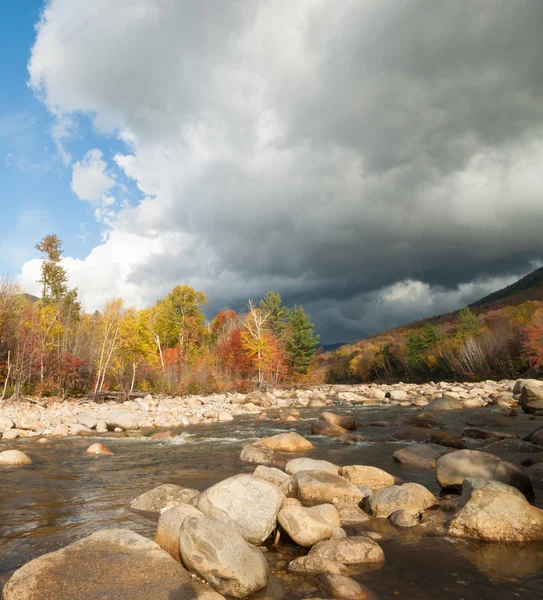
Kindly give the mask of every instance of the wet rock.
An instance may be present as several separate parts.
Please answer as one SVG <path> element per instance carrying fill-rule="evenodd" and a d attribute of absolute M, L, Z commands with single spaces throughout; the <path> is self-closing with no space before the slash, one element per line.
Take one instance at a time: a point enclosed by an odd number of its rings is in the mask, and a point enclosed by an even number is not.
<path fill-rule="evenodd" d="M 319 556 L 345 565 L 362 564 L 380 563 L 384 561 L 384 554 L 380 546 L 374 541 L 366 537 L 358 536 L 354 536 L 341 540 L 331 540 L 320 542 L 314 545 L 310 551 L 309 556 Z"/>
<path fill-rule="evenodd" d="M 347 433 L 347 430 L 337 425 L 332 425 L 322 420 L 318 420 L 312 424 L 312 433 L 316 435 L 323 435 L 329 437 L 335 437 Z"/>
<path fill-rule="evenodd" d="M 520 395 L 519 402 L 520 404 L 524 404 L 535 401 L 543 400 L 543 381 L 532 379 L 526 379 L 522 380 L 518 380 L 513 387 L 513 394 Z"/>
<path fill-rule="evenodd" d="M 404 401 L 408 400 L 408 395 L 406 391 L 404 390 L 392 390 L 390 393 L 389 397 L 391 400 L 400 401 Z"/>
<path fill-rule="evenodd" d="M 119 429 L 123 431 L 138 429 L 138 420 L 137 413 L 120 409 L 116 409 L 110 411 L 106 420 L 106 425 L 109 430 Z"/>
<path fill-rule="evenodd" d="M 512 423 L 510 418 L 503 415 L 499 413 L 487 411 L 486 413 L 472 416 L 466 420 L 466 424 L 472 426 L 502 427 L 509 427 Z"/>
<path fill-rule="evenodd" d="M 188 504 L 183 504 L 178 506 L 168 509 L 161 514 L 158 522 L 157 529 L 154 541 L 173 558 L 180 563 L 181 560 L 179 546 L 180 529 L 185 519 L 190 516 L 203 516 L 203 513 L 194 507 Z"/>
<path fill-rule="evenodd" d="M 94 416 L 87 412 L 82 412 L 77 415 L 77 423 L 86 427 L 90 430 L 96 428 L 97 424 L 97 420 Z"/>
<path fill-rule="evenodd" d="M 361 585 L 354 580 L 346 576 L 327 573 L 322 573 L 317 578 L 318 585 L 321 591 L 328 598 L 336 600 L 367 600 L 372 597 L 372 593 L 366 587 Z"/>
<path fill-rule="evenodd" d="M 257 447 L 263 447 L 282 452 L 305 452 L 314 448 L 314 445 L 296 432 L 288 432 L 265 438 L 252 444 Z"/>
<path fill-rule="evenodd" d="M 524 413 L 531 414 L 536 413 L 540 411 L 543 411 L 543 400 L 538 400 L 527 403 L 520 405 Z"/>
<path fill-rule="evenodd" d="M 339 475 L 355 485 L 363 485 L 373 490 L 394 485 L 395 481 L 394 477 L 385 471 L 376 467 L 359 465 L 352 465 L 339 468 Z"/>
<path fill-rule="evenodd" d="M 260 550 L 248 544 L 237 530 L 224 523 L 205 516 L 189 516 L 184 521 L 181 527 L 179 541 L 180 553 L 185 566 L 205 580 L 220 593 L 237 598 L 243 598 L 265 587 L 268 581 L 270 573 L 268 563 Z"/>
<path fill-rule="evenodd" d="M 87 448 L 86 452 L 87 454 L 98 455 L 114 455 L 113 451 L 108 448 L 102 444 L 100 443 L 95 443 L 93 444 Z"/>
<path fill-rule="evenodd" d="M 336 441 L 340 443 L 351 445 L 353 445 L 364 439 L 363 436 L 349 433 L 344 433 L 337 437 Z"/>
<path fill-rule="evenodd" d="M 247 542 L 259 544 L 267 539 L 276 526 L 278 512 L 281 508 L 285 495 L 278 487 L 268 482 L 248 474 L 241 474 L 225 479 L 196 496 L 192 504 L 207 516 L 218 520 L 237 530 Z"/>
<path fill-rule="evenodd" d="M 431 492 L 419 484 L 413 483 L 407 483 L 400 486 L 396 485 L 374 491 L 367 501 L 367 508 L 372 515 L 379 518 L 388 518 L 394 511 L 403 510 L 413 511 L 417 513 L 436 504 L 436 498 Z"/>
<path fill-rule="evenodd" d="M 339 467 L 325 460 L 317 460 L 309 458 L 295 458 L 288 462 L 285 467 L 285 472 L 291 476 L 300 471 L 309 470 L 326 471 L 338 475 Z"/>
<path fill-rule="evenodd" d="M 515 487 L 529 497 L 533 495 L 532 485 L 529 477 L 513 464 L 503 460 L 492 454 L 475 450 L 459 450 L 436 459 L 436 477 L 439 484 L 442 488 L 460 488 L 465 477 L 481 477 L 485 479 L 492 479 Z"/>
<path fill-rule="evenodd" d="M 524 542 L 526 541 L 543 540 L 543 511 L 529 504 L 527 500 L 511 490 L 510 486 L 500 485 L 494 481 L 491 487 L 482 487 L 472 490 L 470 499 L 452 520 L 447 531 L 451 535 L 490 541 Z"/>
<path fill-rule="evenodd" d="M 231 413 L 223 411 L 218 413 L 218 421 L 221 422 L 229 422 L 234 420 L 234 418 Z"/>
<path fill-rule="evenodd" d="M 537 489 L 543 489 L 543 463 L 538 463 L 527 468 L 526 473 L 530 476 L 532 483 L 533 487 Z"/>
<path fill-rule="evenodd" d="M 250 445 L 243 448 L 240 455 L 240 461 L 243 462 L 262 465 L 270 465 L 275 463 L 276 458 L 275 453 L 272 449 L 265 447 L 261 447 Z"/>
<path fill-rule="evenodd" d="M 347 568 L 340 563 L 318 556 L 309 554 L 298 558 L 290 562 L 288 566 L 288 572 L 298 575 L 316 575 L 321 573 L 342 574 L 347 574 Z"/>
<path fill-rule="evenodd" d="M 42 556 L 29 562 L 15 572 L 4 588 L 3 600 L 74 600 L 78 598 L 89 600 L 101 600 L 108 598 L 119 600 L 170 600 L 177 598 L 192 600 L 221 600 L 222 596 L 190 576 L 186 570 L 153 542 L 129 530 L 114 529 L 101 531 L 57 551 Z"/>
<path fill-rule="evenodd" d="M 19 430 L 11 429 L 12 430 L 5 431 L 2 436 L 2 439 L 9 440 L 17 439 L 17 438 L 21 437 L 21 434 Z"/>
<path fill-rule="evenodd" d="M 416 427 L 430 429 L 438 428 L 442 428 L 446 425 L 435 419 L 431 418 L 424 418 L 419 416 L 415 418 L 406 420 L 402 422 L 402 425 L 410 425 Z"/>
<path fill-rule="evenodd" d="M 443 396 L 432 401 L 426 406 L 426 410 L 441 411 L 452 411 L 461 410 L 463 407 L 461 402 L 457 399 L 450 396 Z"/>
<path fill-rule="evenodd" d="M 290 489 L 291 494 L 300 500 L 302 504 L 312 506 L 320 504 L 329 503 L 335 504 L 342 503 L 352 503 L 357 504 L 363 499 L 363 493 L 355 486 L 342 477 L 323 471 L 300 471 L 293 476 Z"/>
<path fill-rule="evenodd" d="M 471 498 L 473 492 L 477 489 L 485 488 L 488 489 L 501 492 L 507 492 L 518 496 L 525 499 L 524 495 L 516 488 L 494 480 L 487 480 L 483 478 L 472 477 L 464 479 L 462 486 L 462 492 L 459 501 L 459 506 L 464 506 Z"/>
<path fill-rule="evenodd" d="M 333 413 L 329 412 L 323 412 L 320 419 L 332 425 L 336 425 L 346 430 L 353 430 L 357 428 L 357 423 L 354 417 L 337 415 Z"/>
<path fill-rule="evenodd" d="M 526 441 L 518 439 L 502 439 L 483 445 L 484 451 L 493 452 L 506 452 L 535 453 L 541 452 L 541 447 Z"/>
<path fill-rule="evenodd" d="M 177 436 L 174 432 L 169 430 L 170 431 L 166 431 L 154 433 L 149 436 L 150 439 L 156 440 L 167 439 L 177 437 Z"/>
<path fill-rule="evenodd" d="M 400 527 L 409 528 L 413 527 L 418 525 L 419 523 L 416 517 L 416 513 L 402 509 L 394 512 L 389 516 L 389 520 L 394 524 Z"/>
<path fill-rule="evenodd" d="M 259 465 L 254 471 L 253 476 L 273 484 L 280 488 L 285 494 L 288 493 L 289 485 L 291 481 L 291 477 L 279 469 L 267 467 L 263 465 Z"/>
<path fill-rule="evenodd" d="M 461 436 L 474 439 L 487 439 L 491 440 L 508 439 L 514 439 L 518 437 L 514 434 L 503 432 L 497 432 L 485 430 L 474 428 L 465 428 Z"/>
<path fill-rule="evenodd" d="M 408 446 L 397 451 L 392 455 L 395 461 L 406 465 L 424 468 L 434 468 L 438 458 L 454 450 L 440 445 L 427 443 Z"/>
<path fill-rule="evenodd" d="M 403 425 L 393 433 L 393 437 L 397 440 L 413 441 L 418 442 L 423 442 L 427 436 L 432 434 L 435 430 L 424 428 L 407 425 Z"/>
<path fill-rule="evenodd" d="M 341 526 L 353 526 L 367 523 L 373 519 L 364 511 L 354 504 L 339 503 L 336 506 L 340 520 Z"/>
<path fill-rule="evenodd" d="M 459 437 L 445 432 L 439 431 L 434 431 L 427 434 L 424 439 L 425 443 L 433 444 L 437 444 L 443 446 L 456 449 L 462 449 L 466 448 L 465 442 Z"/>
<path fill-rule="evenodd" d="M 32 460 L 24 453 L 18 450 L 7 450 L 0 453 L 0 465 L 20 465 L 31 464 Z"/>
<path fill-rule="evenodd" d="M 148 491 L 142 494 L 132 501 L 129 506 L 133 510 L 142 512 L 159 514 L 164 511 L 175 506 L 188 503 L 193 498 L 199 494 L 198 490 L 187 488 L 173 484 L 163 484 Z"/>
<path fill-rule="evenodd" d="M 288 506 L 280 511 L 278 515 L 278 521 L 282 527 L 294 542 L 303 547 L 310 547 L 318 542 L 332 538 L 333 531 L 332 527 L 328 521 L 318 514 L 300 506 Z"/>

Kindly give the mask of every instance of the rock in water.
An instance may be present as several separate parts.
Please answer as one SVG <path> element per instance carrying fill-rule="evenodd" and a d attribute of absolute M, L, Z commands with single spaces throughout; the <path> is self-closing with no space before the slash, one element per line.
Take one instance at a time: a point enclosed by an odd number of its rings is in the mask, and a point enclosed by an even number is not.
<path fill-rule="evenodd" d="M 422 468 L 434 468 L 436 464 L 436 460 L 442 456 L 453 451 L 453 450 L 444 446 L 435 444 L 414 444 L 396 451 L 393 455 L 394 460 L 399 463 Z"/>
<path fill-rule="evenodd" d="M 195 600 L 221 600 L 222 596 L 190 576 L 186 570 L 153 542 L 129 530 L 113 529 L 98 532 L 60 550 L 42 556 L 31 561 L 16 571 L 4 587 L 2 600 L 102 600 L 106 598 L 118 600 L 169 600 L 176 598 Z"/>
<path fill-rule="evenodd" d="M 333 534 L 333 528 L 328 521 L 318 514 L 310 511 L 310 509 L 299 506 L 288 506 L 279 512 L 278 519 L 280 524 L 294 542 L 303 547 L 310 547 L 320 541 L 326 540 L 331 538 Z"/>
<path fill-rule="evenodd" d="M 289 461 L 285 467 L 285 472 L 290 475 L 293 475 L 299 471 L 308 470 L 326 471 L 338 475 L 339 467 L 325 460 L 317 460 L 309 458 L 297 458 Z"/>
<path fill-rule="evenodd" d="M 333 413 L 329 412 L 323 412 L 320 419 L 332 425 L 338 426 L 346 430 L 353 430 L 357 428 L 357 423 L 354 417 L 337 415 Z"/>
<path fill-rule="evenodd" d="M 289 432 L 268 437 L 254 443 L 253 446 L 262 446 L 280 452 L 305 452 L 314 448 L 313 444 L 296 432 Z"/>
<path fill-rule="evenodd" d="M 334 425 L 322 420 L 318 420 L 313 423 L 311 430 L 313 434 L 318 435 L 323 435 L 329 437 L 335 437 L 347 433 L 346 429 L 337 425 Z"/>
<path fill-rule="evenodd" d="M 272 449 L 265 447 L 259 447 L 250 445 L 243 448 L 240 455 L 240 461 L 243 462 L 262 465 L 269 465 L 274 464 L 276 457 L 275 453 Z"/>
<path fill-rule="evenodd" d="M 86 451 L 87 454 L 98 455 L 111 455 L 115 454 L 108 448 L 100 443 L 95 443 L 88 447 Z"/>
<path fill-rule="evenodd" d="M 323 573 L 317 577 L 317 582 L 321 591 L 325 594 L 327 598 L 338 600 L 368 600 L 374 596 L 367 587 L 361 585 L 352 579 L 346 576 L 327 573 Z"/>
<path fill-rule="evenodd" d="M 463 408 L 462 404 L 458 399 L 448 396 L 444 396 L 431 401 L 427 406 L 426 404 L 425 410 L 434 411 L 447 411 L 460 410 Z"/>
<path fill-rule="evenodd" d="M 377 490 L 372 493 L 368 500 L 368 508 L 373 516 L 381 518 L 387 518 L 393 513 L 400 510 L 404 510 L 416 513 L 420 512 L 436 504 L 436 499 L 434 495 L 420 484 L 412 483 L 407 483 L 400 486 L 395 485 Z"/>
<path fill-rule="evenodd" d="M 300 471 L 293 476 L 289 491 L 305 505 L 311 506 L 328 503 L 334 504 L 345 503 L 352 503 L 357 504 L 363 499 L 364 495 L 362 491 L 342 477 L 323 471 Z"/>
<path fill-rule="evenodd" d="M 18 450 L 7 450 L 0 453 L 0 465 L 18 465 L 31 464 L 32 460 L 24 453 Z"/>
<path fill-rule="evenodd" d="M 470 498 L 466 504 L 455 516 L 449 526 L 448 533 L 452 535 L 490 541 L 524 542 L 528 541 L 543 540 L 543 511 L 531 505 L 523 496 L 519 495 L 516 489 L 492 480 L 487 487 L 478 487 L 472 490 Z"/>
<path fill-rule="evenodd" d="M 113 430 L 116 428 L 122 429 L 124 431 L 138 429 L 138 422 L 137 413 L 121 409 L 114 410 L 111 410 L 106 421 L 107 430 Z"/>
<path fill-rule="evenodd" d="M 355 485 L 364 485 L 373 490 L 393 485 L 395 482 L 394 477 L 385 471 L 376 467 L 359 465 L 341 467 L 338 474 L 343 477 Z"/>
<path fill-rule="evenodd" d="M 268 563 L 260 550 L 248 544 L 236 530 L 226 524 L 205 516 L 190 516 L 185 519 L 181 527 L 179 542 L 181 557 L 185 566 L 205 580 L 221 593 L 238 598 L 243 598 L 265 587 L 268 581 L 270 573 Z"/>
<path fill-rule="evenodd" d="M 187 488 L 172 484 L 163 484 L 146 492 L 139 496 L 130 503 L 130 508 L 136 511 L 159 514 L 169 508 L 179 505 L 188 503 L 193 498 L 199 494 L 198 490 Z"/>
<path fill-rule="evenodd" d="M 278 512 L 281 508 L 285 495 L 278 487 L 273 484 L 248 474 L 240 474 L 222 481 L 209 488 L 197 496 L 194 501 L 194 505 L 203 513 L 231 526 L 239 532 L 247 542 L 259 544 L 267 539 L 276 526 Z"/>
<path fill-rule="evenodd" d="M 298 558 L 289 563 L 288 571 L 294 574 L 301 575 L 313 575 L 322 573 L 343 574 L 347 574 L 347 568 L 343 565 L 339 563 L 319 556 L 311 555 L 307 555 Z"/>
<path fill-rule="evenodd" d="M 286 495 L 291 479 L 289 475 L 279 469 L 262 465 L 260 465 L 254 470 L 253 476 L 273 484 L 280 488 Z"/>
<path fill-rule="evenodd" d="M 436 477 L 439 484 L 442 488 L 459 488 L 466 477 L 477 477 L 494 480 L 516 487 L 528 497 L 534 496 L 530 477 L 513 464 L 503 460 L 492 454 L 475 450 L 460 450 L 443 456 L 436 461 Z"/>
<path fill-rule="evenodd" d="M 169 509 L 162 513 L 159 519 L 156 533 L 154 541 L 173 558 L 180 563 L 179 541 L 180 529 L 185 519 L 189 516 L 203 516 L 203 513 L 191 505 L 183 504 Z"/>
<path fill-rule="evenodd" d="M 380 546 L 376 542 L 366 537 L 358 536 L 354 536 L 341 540 L 331 540 L 320 542 L 314 545 L 310 551 L 309 556 L 319 556 L 345 565 L 362 564 L 380 563 L 384 561 L 384 554 Z"/>

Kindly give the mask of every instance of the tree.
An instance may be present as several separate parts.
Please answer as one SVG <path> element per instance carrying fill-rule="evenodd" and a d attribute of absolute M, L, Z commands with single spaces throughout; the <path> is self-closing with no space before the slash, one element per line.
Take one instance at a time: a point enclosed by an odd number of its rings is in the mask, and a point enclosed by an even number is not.
<path fill-rule="evenodd" d="M 59 301 L 67 292 L 67 279 L 66 272 L 61 263 L 61 256 L 63 252 L 62 241 L 54 234 L 48 234 L 34 247 L 47 256 L 42 260 L 41 273 L 41 278 L 39 281 L 42 285 L 42 302 L 46 304 Z"/>
<path fill-rule="evenodd" d="M 267 347 L 270 340 L 267 329 L 267 325 L 269 317 L 269 313 L 263 311 L 255 306 L 252 300 L 249 300 L 248 306 L 249 310 L 244 322 L 245 330 L 243 333 L 243 343 L 249 355 L 254 362 L 257 373 L 257 384 L 259 389 L 265 389 L 266 385 L 266 381 L 267 361 L 270 354 Z"/>
<path fill-rule="evenodd" d="M 479 323 L 479 319 L 475 314 L 471 312 L 470 308 L 467 306 L 461 309 L 458 314 L 458 324 L 454 331 L 462 338 L 477 336 L 481 329 Z"/>
<path fill-rule="evenodd" d="M 269 315 L 268 320 L 269 326 L 274 336 L 280 341 L 284 340 L 289 314 L 289 309 L 282 305 L 282 299 L 280 293 L 273 291 L 269 291 L 264 298 L 260 301 L 259 306 L 264 313 Z"/>
<path fill-rule="evenodd" d="M 526 327 L 525 332 L 526 337 L 523 348 L 523 355 L 531 366 L 539 370 L 543 367 L 543 309 L 538 309 L 533 313 L 530 325 Z"/>
<path fill-rule="evenodd" d="M 320 336 L 314 334 L 314 325 L 304 310 L 302 306 L 296 306 L 290 311 L 289 326 L 289 333 L 286 342 L 286 346 L 290 359 L 290 367 L 292 375 L 306 374 L 315 355 L 320 340 Z"/>

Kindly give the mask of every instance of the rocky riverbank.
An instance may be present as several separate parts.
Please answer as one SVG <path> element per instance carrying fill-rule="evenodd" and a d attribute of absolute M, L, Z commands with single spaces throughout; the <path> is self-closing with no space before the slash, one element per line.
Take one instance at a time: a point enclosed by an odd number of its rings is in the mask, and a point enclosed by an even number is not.
<path fill-rule="evenodd" d="M 110 431 L 124 431 L 148 428 L 167 428 L 199 423 L 226 422 L 240 415 L 266 415 L 293 422 L 298 418 L 297 408 L 360 405 L 386 405 L 426 407 L 429 403 L 444 396 L 463 407 L 493 406 L 516 406 L 518 398 L 512 394 L 516 382 L 504 380 L 499 382 L 488 381 L 480 383 L 445 383 L 377 385 L 324 385 L 302 390 L 278 389 L 265 393 L 255 392 L 248 394 L 218 394 L 206 396 L 166 397 L 148 395 L 142 399 L 117 403 L 96 403 L 89 400 L 29 399 L 0 401 L 0 431 L 3 439 L 34 436 L 50 436 L 88 435 Z M 530 399 L 543 401 L 543 392 Z M 539 381 L 529 388 L 539 390 Z M 338 435 L 346 432 L 336 428 Z M 327 434 L 333 435 L 334 431 L 328 430 Z"/>

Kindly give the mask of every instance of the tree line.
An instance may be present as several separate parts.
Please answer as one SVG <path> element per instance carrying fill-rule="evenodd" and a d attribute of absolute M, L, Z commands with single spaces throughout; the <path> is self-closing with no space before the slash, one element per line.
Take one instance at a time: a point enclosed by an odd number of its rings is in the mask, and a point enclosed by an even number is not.
<path fill-rule="evenodd" d="M 318 358 L 320 368 L 326 370 L 326 380 L 330 383 L 355 383 L 369 381 L 481 380 L 490 379 L 515 378 L 524 375 L 538 376 L 543 368 L 543 301 L 529 301 L 515 306 L 509 306 L 476 314 L 468 307 L 462 308 L 450 322 L 435 325 L 430 322 L 419 328 L 399 328 L 341 347 L 336 351 L 324 354 Z"/>
<path fill-rule="evenodd" d="M 67 396 L 116 390 L 126 394 L 151 391 L 175 394 L 241 391 L 308 380 L 312 377 L 311 368 L 319 342 L 312 323 L 302 306 L 285 307 L 279 293 L 271 291 L 257 303 L 250 300 L 246 310 L 239 314 L 232 310 L 223 310 L 208 324 L 201 308 L 208 302 L 205 293 L 181 284 L 149 308 L 138 310 L 126 306 L 120 297 L 107 302 L 102 310 L 91 314 L 83 312 L 76 289 L 69 288 L 67 275 L 62 263 L 62 242 L 55 234 L 44 237 L 36 247 L 43 255 L 41 270 L 41 298 L 37 299 L 25 294 L 12 282 L 6 279 L 0 281 L 0 397 L 19 397 L 24 394 L 54 395 Z"/>

